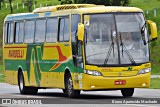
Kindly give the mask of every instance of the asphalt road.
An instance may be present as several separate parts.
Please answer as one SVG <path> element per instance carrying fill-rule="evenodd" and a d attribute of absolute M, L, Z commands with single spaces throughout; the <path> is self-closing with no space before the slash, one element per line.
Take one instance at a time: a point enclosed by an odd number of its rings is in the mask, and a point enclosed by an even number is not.
<path fill-rule="evenodd" d="M 54 104 L 54 107 L 56 106 L 60 107 L 65 105 L 65 107 L 69 106 L 75 107 L 75 103 L 76 105 L 76 107 L 82 107 L 80 106 L 91 107 L 95 107 L 99 106 L 102 107 L 106 107 L 106 103 L 108 107 L 129 107 L 127 106 L 134 107 L 140 107 L 138 106 L 145 107 L 159 107 L 160 105 L 160 90 L 152 89 L 137 89 L 136 87 L 133 97 L 129 98 L 123 98 L 120 91 L 86 91 L 88 92 L 81 91 L 81 95 L 80 97 L 75 99 L 71 99 L 65 96 L 64 95 L 61 89 L 42 89 L 38 90 L 38 95 L 21 95 L 19 92 L 18 86 L 6 84 L 7 83 L 0 83 L 0 100 L 5 99 L 11 99 L 12 103 L 12 105 L 6 105 L 8 106 L 16 106 L 14 107 L 23 106 L 19 103 L 17 103 L 19 99 L 20 100 L 23 102 L 22 105 L 26 100 L 28 103 L 28 100 L 36 101 L 40 104 L 42 103 L 42 105 L 40 105 L 34 105 L 38 107 L 40 106 L 44 107 L 49 106 L 53 106 L 50 104 Z M 0 105 L 1 106 L 6 106 L 3 104 Z M 23 105 L 24 107 L 29 105 Z M 3 101 L 0 101 L 1 104 L 2 102 Z M 45 105 L 48 104 L 50 105 Z"/>

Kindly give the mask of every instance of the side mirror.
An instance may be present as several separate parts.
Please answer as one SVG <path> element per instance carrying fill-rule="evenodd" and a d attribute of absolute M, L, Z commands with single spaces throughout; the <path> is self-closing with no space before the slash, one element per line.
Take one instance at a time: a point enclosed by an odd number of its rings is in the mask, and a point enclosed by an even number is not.
<path fill-rule="evenodd" d="M 151 30 L 151 34 L 152 40 L 157 40 L 158 36 L 157 38 L 157 28 L 156 23 L 150 20 L 147 20 L 147 22 L 149 25 Z"/>
<path fill-rule="evenodd" d="M 79 41 L 83 41 L 84 39 L 84 25 L 81 23 L 79 23 L 78 26 L 78 39 Z"/>

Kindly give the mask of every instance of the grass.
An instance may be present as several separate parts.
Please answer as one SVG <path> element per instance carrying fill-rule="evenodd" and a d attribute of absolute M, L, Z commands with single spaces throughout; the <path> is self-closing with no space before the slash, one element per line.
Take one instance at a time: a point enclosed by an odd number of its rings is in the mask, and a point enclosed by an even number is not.
<path fill-rule="evenodd" d="M 3 71 L 3 65 L 0 65 L 0 74 L 4 74 Z"/>
<path fill-rule="evenodd" d="M 130 6 L 138 7 L 144 10 L 152 10 L 156 8 L 159 8 L 160 6 L 160 0 L 131 0 Z"/>
<path fill-rule="evenodd" d="M 0 75 L 0 82 L 5 82 L 4 79 L 4 75 Z M 0 65 L 0 74 L 3 74 L 3 67 L 4 66 Z"/>
<path fill-rule="evenodd" d="M 151 82 L 150 88 L 153 89 L 160 89 L 160 78 L 153 78 L 152 77 Z"/>
<path fill-rule="evenodd" d="M 4 77 L 4 75 L 0 75 L 0 83 L 3 82 L 5 82 Z"/>

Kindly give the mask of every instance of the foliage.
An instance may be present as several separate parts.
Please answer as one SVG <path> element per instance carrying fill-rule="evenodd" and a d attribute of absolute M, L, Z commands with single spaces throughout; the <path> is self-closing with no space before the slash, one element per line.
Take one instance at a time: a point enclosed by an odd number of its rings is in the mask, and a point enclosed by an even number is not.
<path fill-rule="evenodd" d="M 79 4 L 80 3 L 94 4 L 100 5 L 113 6 L 125 6 L 129 4 L 130 2 L 130 0 L 74 0 L 74 2 Z"/>
<path fill-rule="evenodd" d="M 160 89 L 160 78 L 153 78 L 151 79 L 150 88 L 155 89 Z"/>
<path fill-rule="evenodd" d="M 61 4 L 72 4 L 72 0 L 58 0 L 61 1 Z"/>
<path fill-rule="evenodd" d="M 2 6 L 1 5 L 4 0 L 0 0 L 0 11 L 1 9 Z"/>
<path fill-rule="evenodd" d="M 9 0 L 10 8 L 10 12 L 12 15 L 13 12 L 12 1 L 13 0 Z"/>
<path fill-rule="evenodd" d="M 25 5 L 26 6 L 27 6 L 29 12 L 32 12 L 32 7 L 35 2 L 36 5 L 37 1 L 38 0 L 22 0 L 22 1 Z"/>

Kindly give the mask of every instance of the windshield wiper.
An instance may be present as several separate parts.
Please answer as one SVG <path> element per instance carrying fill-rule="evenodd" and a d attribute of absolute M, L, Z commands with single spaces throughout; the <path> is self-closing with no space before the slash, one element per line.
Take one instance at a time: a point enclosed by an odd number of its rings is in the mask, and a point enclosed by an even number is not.
<path fill-rule="evenodd" d="M 120 46 L 122 46 L 122 58 L 123 56 L 123 51 L 126 53 L 129 59 L 133 65 L 136 65 L 136 63 L 131 55 L 124 44 L 123 43 L 121 36 L 121 32 L 119 32 L 120 34 L 120 43 L 121 41 Z"/>
<path fill-rule="evenodd" d="M 109 56 L 110 56 L 112 49 L 113 51 L 113 56 L 115 56 L 114 53 L 114 43 L 113 39 L 112 30 L 111 31 L 111 38 L 112 42 L 108 51 L 106 58 L 105 57 L 104 65 L 107 65 L 108 59 L 109 61 Z"/>

